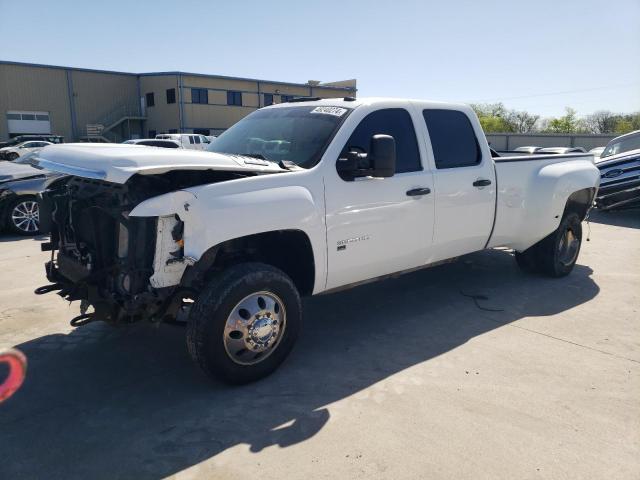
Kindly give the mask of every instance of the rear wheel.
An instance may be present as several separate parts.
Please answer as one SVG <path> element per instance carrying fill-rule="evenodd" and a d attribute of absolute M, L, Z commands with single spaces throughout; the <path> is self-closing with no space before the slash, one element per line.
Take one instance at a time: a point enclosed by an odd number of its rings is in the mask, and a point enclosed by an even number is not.
<path fill-rule="evenodd" d="M 301 303 L 298 291 L 288 276 L 276 268 L 260 263 L 246 263 L 230 267 L 216 275 L 205 288 L 193 305 L 189 317 L 187 332 L 187 345 L 192 357 L 208 375 L 232 384 L 242 384 L 251 382 L 269 375 L 282 363 L 293 347 L 301 325 Z"/>
<path fill-rule="evenodd" d="M 18 158 L 19 158 L 19 156 L 18 154 L 14 152 L 11 152 L 6 155 L 7 160 L 12 161 Z"/>
<path fill-rule="evenodd" d="M 20 197 L 13 201 L 7 210 L 7 216 L 6 223 L 9 229 L 13 232 L 22 235 L 35 235 L 39 233 L 39 209 L 38 204 L 35 198 L 30 196 Z"/>
<path fill-rule="evenodd" d="M 575 212 L 567 212 L 555 231 L 533 246 L 523 252 L 516 252 L 516 260 L 521 269 L 528 272 L 538 272 L 553 277 L 562 277 L 568 275 L 574 267 L 578 257 L 581 245 L 582 236 L 581 217 Z"/>

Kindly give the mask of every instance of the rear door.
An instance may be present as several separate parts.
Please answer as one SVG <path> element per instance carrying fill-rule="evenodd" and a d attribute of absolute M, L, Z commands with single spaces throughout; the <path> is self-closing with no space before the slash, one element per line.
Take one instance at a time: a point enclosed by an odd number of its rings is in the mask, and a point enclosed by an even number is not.
<path fill-rule="evenodd" d="M 475 129 L 467 114 L 460 110 L 426 108 L 421 112 L 429 134 L 430 146 L 435 165 L 434 177 L 436 212 L 435 213 L 434 240 L 431 252 L 431 261 L 441 260 L 483 249 L 491 233 L 495 212 L 496 184 L 494 165 L 487 148 L 481 148 L 479 139 L 483 133 Z"/>

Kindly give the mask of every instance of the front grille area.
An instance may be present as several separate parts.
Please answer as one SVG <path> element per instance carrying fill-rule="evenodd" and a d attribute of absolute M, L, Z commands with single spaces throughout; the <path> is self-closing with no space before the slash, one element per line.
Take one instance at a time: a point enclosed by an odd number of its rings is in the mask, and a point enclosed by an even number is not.
<path fill-rule="evenodd" d="M 57 251 L 53 268 L 49 267 L 50 280 L 64 284 L 68 300 L 86 300 L 101 312 L 106 319 L 140 315 L 147 306 L 146 298 L 153 296 L 149 286 L 155 248 L 156 219 L 128 217 L 128 213 L 139 201 L 131 195 L 126 186 L 72 177 L 66 182 L 57 184 L 55 188 L 43 193 L 43 199 L 50 216 L 51 244 Z"/>
<path fill-rule="evenodd" d="M 600 188 L 596 200 L 597 207 L 603 210 L 622 208 L 629 208 L 640 205 L 640 154 L 632 154 L 619 159 L 601 162 L 597 165 L 601 174 Z"/>

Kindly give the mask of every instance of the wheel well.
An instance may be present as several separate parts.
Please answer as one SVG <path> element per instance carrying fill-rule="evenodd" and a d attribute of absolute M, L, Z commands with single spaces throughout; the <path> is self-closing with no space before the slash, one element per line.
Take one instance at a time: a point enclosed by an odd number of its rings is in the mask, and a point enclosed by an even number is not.
<path fill-rule="evenodd" d="M 279 230 L 235 238 L 213 247 L 206 252 L 196 266 L 205 279 L 214 273 L 232 265 L 249 261 L 266 263 L 280 269 L 291 278 L 301 295 L 310 295 L 314 289 L 315 271 L 314 255 L 308 235 L 299 230 Z"/>
<path fill-rule="evenodd" d="M 585 218 L 589 209 L 592 205 L 596 189 L 594 188 L 587 188 L 585 189 L 579 190 L 571 194 L 567 200 L 565 208 L 564 215 L 570 212 L 577 212 L 581 220 Z"/>

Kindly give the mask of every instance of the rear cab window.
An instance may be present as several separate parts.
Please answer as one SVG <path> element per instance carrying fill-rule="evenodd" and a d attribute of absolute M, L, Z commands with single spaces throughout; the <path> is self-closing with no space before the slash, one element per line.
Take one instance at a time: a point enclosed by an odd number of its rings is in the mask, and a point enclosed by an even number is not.
<path fill-rule="evenodd" d="M 458 168 L 479 165 L 482 159 L 482 153 L 473 127 L 467 115 L 460 111 L 441 109 L 424 109 L 423 115 L 429 135 L 432 147 L 436 168 L 441 169 Z"/>

